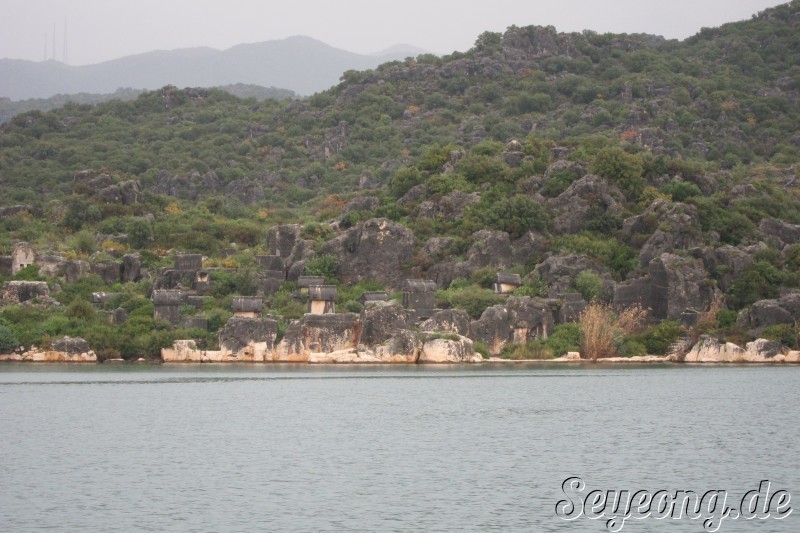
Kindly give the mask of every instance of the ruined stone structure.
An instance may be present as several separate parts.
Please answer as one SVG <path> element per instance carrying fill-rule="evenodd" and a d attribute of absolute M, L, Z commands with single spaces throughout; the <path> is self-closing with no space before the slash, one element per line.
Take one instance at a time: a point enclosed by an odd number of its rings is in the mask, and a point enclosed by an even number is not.
<path fill-rule="evenodd" d="M 11 271 L 12 275 L 16 275 L 19 271 L 28 266 L 35 264 L 36 260 L 36 253 L 33 247 L 29 244 L 25 242 L 17 242 L 13 247 L 11 257 L 12 264 L 11 267 Z"/>
<path fill-rule="evenodd" d="M 336 313 L 335 306 L 338 296 L 336 286 L 328 285 L 315 285 L 308 288 L 308 313 L 316 315 L 331 314 Z"/>
<path fill-rule="evenodd" d="M 47 282 L 21 281 L 9 281 L 4 283 L 2 291 L 0 294 L 0 304 L 5 305 L 13 305 L 22 303 L 37 299 L 48 305 L 55 303 L 57 306 L 58 302 L 53 302 L 50 293 Z"/>
<path fill-rule="evenodd" d="M 523 344 L 536 338 L 546 339 L 552 331 L 555 321 L 554 312 L 549 300 L 526 297 L 515 297 L 511 296 L 506 303 L 487 308 L 479 319 L 470 323 L 470 339 L 484 342 L 489 348 L 490 354 L 495 355 L 500 353 L 505 345 L 511 343 Z"/>
<path fill-rule="evenodd" d="M 359 300 L 362 305 L 365 305 L 370 302 L 383 301 L 387 301 L 389 298 L 387 291 L 365 291 L 361 296 Z"/>
<path fill-rule="evenodd" d="M 509 294 L 521 286 L 521 278 L 519 274 L 502 274 L 498 273 L 493 286 L 495 294 Z"/>
<path fill-rule="evenodd" d="M 232 305 L 234 316 L 248 318 L 259 318 L 263 308 L 263 300 L 261 297 L 253 296 L 239 296 L 234 297 Z"/>
<path fill-rule="evenodd" d="M 415 317 L 421 319 L 428 318 L 432 315 L 436 305 L 435 292 L 437 288 L 436 283 L 430 280 L 408 279 L 403 283 L 403 306 L 407 309 L 415 311 Z"/>
<path fill-rule="evenodd" d="M 153 290 L 152 300 L 154 304 L 154 318 L 165 320 L 173 324 L 177 324 L 180 320 L 180 313 L 179 309 L 182 298 L 181 291 L 177 290 Z"/>
<path fill-rule="evenodd" d="M 320 276 L 300 276 L 297 280 L 297 286 L 301 291 L 306 290 L 313 286 L 320 286 L 324 285 L 325 281 L 324 277 Z"/>

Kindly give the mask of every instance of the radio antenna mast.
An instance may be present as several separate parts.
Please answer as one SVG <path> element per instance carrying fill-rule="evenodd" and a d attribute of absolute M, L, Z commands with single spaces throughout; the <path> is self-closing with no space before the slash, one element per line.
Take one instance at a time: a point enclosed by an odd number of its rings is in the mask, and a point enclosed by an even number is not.
<path fill-rule="evenodd" d="M 62 50 L 62 61 L 65 65 L 68 64 L 68 52 L 67 29 L 67 19 L 65 16 L 64 21 L 63 43 Z"/>

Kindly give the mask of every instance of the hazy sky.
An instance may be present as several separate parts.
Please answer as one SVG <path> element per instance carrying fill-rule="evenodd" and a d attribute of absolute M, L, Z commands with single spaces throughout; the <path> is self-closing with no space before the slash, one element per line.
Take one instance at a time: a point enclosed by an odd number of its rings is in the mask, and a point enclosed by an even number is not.
<path fill-rule="evenodd" d="M 147 51 L 202 46 L 224 49 L 237 44 L 278 39 L 294 35 L 307 35 L 339 48 L 362 53 L 372 53 L 398 43 L 409 43 L 439 54 L 468 49 L 483 30 L 503 31 L 510 25 L 554 25 L 559 31 L 642 32 L 683 39 L 703 28 L 744 19 L 764 9 L 784 2 L 772 0 L 395 0 L 224 0 L 0 0 L 3 15 L 0 19 L 0 57 L 39 60 L 53 56 L 53 35 L 55 23 L 56 59 L 63 60 L 64 24 L 66 18 L 69 65 L 89 64 Z"/>

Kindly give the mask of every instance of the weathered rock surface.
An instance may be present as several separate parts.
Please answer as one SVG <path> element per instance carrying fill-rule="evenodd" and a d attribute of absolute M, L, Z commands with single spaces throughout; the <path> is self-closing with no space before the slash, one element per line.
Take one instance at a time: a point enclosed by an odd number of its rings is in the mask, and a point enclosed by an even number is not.
<path fill-rule="evenodd" d="M 716 292 L 700 260 L 665 253 L 649 263 L 650 288 L 650 297 L 649 306 L 653 317 L 659 319 L 678 319 L 686 309 L 693 309 L 702 310 L 707 308 L 715 298 Z"/>
<path fill-rule="evenodd" d="M 490 354 L 495 355 L 500 353 L 505 345 L 512 342 L 523 344 L 536 338 L 546 339 L 552 330 L 554 323 L 554 314 L 549 302 L 543 299 L 526 297 L 510 297 L 505 304 L 492 306 L 486 309 L 479 319 L 470 323 L 470 339 L 483 342 L 488 346 Z"/>
<path fill-rule="evenodd" d="M 539 263 L 527 279 L 532 281 L 539 280 L 549 287 L 549 295 L 554 298 L 561 294 L 573 291 L 575 279 L 582 271 L 591 271 L 598 275 L 603 283 L 602 293 L 607 294 L 613 294 L 615 284 L 609 271 L 597 261 L 584 254 L 552 254 Z"/>
<path fill-rule="evenodd" d="M 52 346 L 55 351 L 64 352 L 68 354 L 75 354 L 88 353 L 90 349 L 88 342 L 81 338 L 73 338 L 66 336 L 61 338 L 57 339 L 52 342 Z"/>
<path fill-rule="evenodd" d="M 140 254 L 137 252 L 130 254 L 126 254 L 123 258 L 121 277 L 123 282 L 136 282 L 142 280 L 142 263 Z"/>
<path fill-rule="evenodd" d="M 434 338 L 429 339 L 424 342 L 418 361 L 420 363 L 471 363 L 483 361 L 481 355 L 475 352 L 472 340 L 460 335 L 458 339 Z"/>
<path fill-rule="evenodd" d="M 417 215 L 433 219 L 438 218 L 448 221 L 454 221 L 462 217 L 468 207 L 480 201 L 480 195 L 477 193 L 468 193 L 458 190 L 448 193 L 435 202 L 430 200 L 421 202 L 417 208 Z"/>
<path fill-rule="evenodd" d="M 703 255 L 703 259 L 706 270 L 714 276 L 720 289 L 726 292 L 741 274 L 754 265 L 754 261 L 752 255 L 741 249 L 727 245 L 711 250 L 706 250 Z"/>
<path fill-rule="evenodd" d="M 763 218 L 758 227 L 759 232 L 770 242 L 779 249 L 783 249 L 786 245 L 795 244 L 800 242 L 800 225 L 786 223 L 780 220 L 769 218 Z"/>
<path fill-rule="evenodd" d="M 273 352 L 273 361 L 280 362 L 307 362 L 312 353 L 328 353 L 354 349 L 357 345 L 360 325 L 357 314 L 349 314 L 306 315 L 290 324 L 285 335 Z"/>
<path fill-rule="evenodd" d="M 368 220 L 336 237 L 323 245 L 320 253 L 333 255 L 338 261 L 337 275 L 342 282 L 352 284 L 365 280 L 375 280 L 389 287 L 398 288 L 404 279 L 408 277 L 405 266 L 414 254 L 416 239 L 411 231 L 403 225 L 392 222 L 387 219 L 382 218 Z"/>
<path fill-rule="evenodd" d="M 587 175 L 571 184 L 562 194 L 548 201 L 548 205 L 554 214 L 554 228 L 557 233 L 575 233 L 581 231 L 589 218 L 591 208 L 599 208 L 612 215 L 617 215 L 621 216 L 624 212 L 624 196 L 618 188 L 610 184 L 603 178 L 593 175 Z"/>
<path fill-rule="evenodd" d="M 474 233 L 471 237 L 473 243 L 466 254 L 466 262 L 471 270 L 475 270 L 486 267 L 508 268 L 512 262 L 512 254 L 509 234 L 503 231 L 487 230 L 481 230 Z"/>
<path fill-rule="evenodd" d="M 90 275 L 91 273 L 91 266 L 87 261 L 79 260 L 71 260 L 66 262 L 64 269 L 64 274 L 65 278 L 68 283 L 73 283 Z"/>
<path fill-rule="evenodd" d="M 420 330 L 425 331 L 453 333 L 463 336 L 468 336 L 470 331 L 470 319 L 466 311 L 459 309 L 448 309 L 435 312 L 431 317 L 420 324 Z"/>
<path fill-rule="evenodd" d="M 748 309 L 740 313 L 738 320 L 738 325 L 746 329 L 750 330 L 752 334 L 757 335 L 761 333 L 765 327 L 780 324 L 793 324 L 800 319 L 800 292 L 794 291 L 784 295 L 778 299 L 770 299 L 757 301 Z"/>
<path fill-rule="evenodd" d="M 360 315 L 361 329 L 359 342 L 368 347 L 382 345 L 401 331 L 409 328 L 411 324 L 405 309 L 397 301 L 380 301 L 367 303 Z"/>
<path fill-rule="evenodd" d="M 692 349 L 684 356 L 683 361 L 689 363 L 730 363 L 753 362 L 757 363 L 772 362 L 786 362 L 786 358 L 781 352 L 781 346 L 779 342 L 761 339 L 748 343 L 744 349 L 732 343 L 721 343 L 715 338 L 708 336 L 702 336 Z"/>
<path fill-rule="evenodd" d="M 272 352 L 277 333 L 277 321 L 271 319 L 238 317 L 234 316 L 228 320 L 219 333 L 219 342 L 221 350 L 233 354 L 239 353 L 246 349 L 250 349 L 254 354 L 259 353 L 263 361 L 263 354 Z"/>
<path fill-rule="evenodd" d="M 122 265 L 113 261 L 102 261 L 100 262 L 92 263 L 91 266 L 92 273 L 99 275 L 107 285 L 114 284 L 121 281 L 122 273 Z"/>
<path fill-rule="evenodd" d="M 625 242 L 636 248 L 640 248 L 639 259 L 640 266 L 646 266 L 655 258 L 664 253 L 670 253 L 676 249 L 688 249 L 703 244 L 703 236 L 699 229 L 699 216 L 695 207 L 687 204 L 670 202 L 664 199 L 656 199 L 644 212 L 639 215 L 625 219 L 620 235 Z"/>

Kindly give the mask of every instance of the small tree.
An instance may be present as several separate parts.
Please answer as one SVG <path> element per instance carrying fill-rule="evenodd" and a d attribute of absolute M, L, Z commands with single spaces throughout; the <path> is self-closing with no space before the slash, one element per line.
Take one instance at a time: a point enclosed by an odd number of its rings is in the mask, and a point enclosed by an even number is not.
<path fill-rule="evenodd" d="M 592 165 L 592 170 L 600 176 L 617 183 L 631 199 L 636 199 L 643 193 L 645 182 L 643 175 L 644 167 L 640 158 L 626 152 L 618 146 L 601 150 L 597 155 Z"/>
<path fill-rule="evenodd" d="M 576 277 L 574 283 L 576 289 L 583 297 L 588 302 L 594 301 L 603 289 L 603 281 L 596 273 L 590 270 L 583 270 Z"/>

